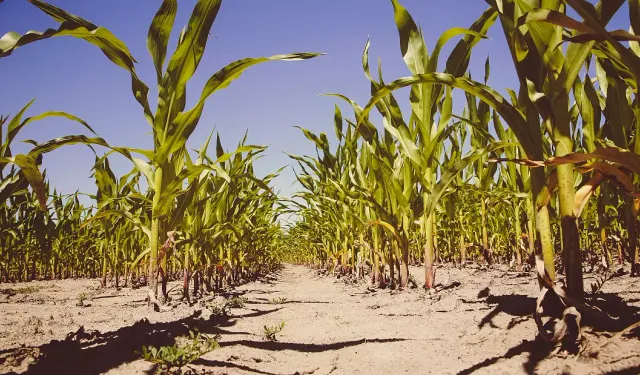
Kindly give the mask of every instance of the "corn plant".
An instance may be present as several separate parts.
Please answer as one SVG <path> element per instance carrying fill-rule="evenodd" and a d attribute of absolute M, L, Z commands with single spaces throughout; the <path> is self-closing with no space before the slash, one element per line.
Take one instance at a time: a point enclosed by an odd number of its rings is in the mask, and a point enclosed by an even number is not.
<path fill-rule="evenodd" d="M 269 326 L 265 325 L 264 328 L 264 336 L 265 340 L 274 342 L 277 341 L 277 336 L 275 336 L 283 330 L 285 326 L 285 322 L 284 321 L 279 324 L 280 325 Z"/>
<path fill-rule="evenodd" d="M 205 85 L 194 108 L 186 109 L 186 86 L 198 67 L 206 46 L 210 30 L 221 6 L 221 0 L 200 0 L 196 4 L 187 26 L 180 35 L 176 49 L 166 63 L 168 42 L 173 28 L 178 5 L 176 0 L 163 1 L 150 26 L 147 41 L 147 46 L 155 67 L 158 89 L 158 105 L 156 111 L 152 111 L 148 102 L 148 86 L 140 80 L 135 70 L 134 59 L 125 44 L 109 31 L 51 5 L 35 0 L 29 1 L 61 24 L 59 30 L 50 29 L 43 33 L 31 32 L 23 36 L 8 34 L 7 43 L 3 43 L 1 54 L 7 55 L 20 46 L 35 40 L 57 36 L 70 35 L 84 39 L 100 48 L 110 60 L 131 73 L 133 94 L 141 106 L 146 119 L 153 130 L 154 150 L 117 149 L 128 157 L 146 178 L 153 194 L 152 203 L 152 215 L 149 236 L 149 260 L 150 274 L 155 275 L 157 268 L 159 244 L 167 230 L 167 220 L 170 216 L 177 197 L 183 190 L 168 187 L 180 186 L 186 178 L 199 175 L 204 171 L 214 172 L 229 182 L 230 178 L 217 164 L 224 159 L 228 159 L 231 155 L 220 156 L 217 161 L 209 164 L 185 165 L 186 142 L 197 126 L 206 101 L 213 93 L 226 87 L 246 69 L 259 63 L 277 60 L 289 61 L 313 58 L 319 55 L 314 53 L 299 53 L 261 58 L 249 58 L 234 62 L 212 75 Z M 150 279 L 149 304 L 157 305 L 157 278 L 152 275 Z M 235 152 L 247 152 L 259 148 L 255 146 L 245 146 Z M 148 160 L 130 156 L 130 152 L 138 153 Z M 84 139 L 84 143 L 101 143 Z"/>
<path fill-rule="evenodd" d="M 398 27 L 402 54 L 412 75 L 386 84 L 380 72 L 375 80 L 369 72 L 368 41 L 363 58 L 364 71 L 371 84 L 372 96 L 364 108 L 344 96 L 336 95 L 353 107 L 355 119 L 343 134 L 341 113 L 336 111 L 336 133 L 339 148 L 332 154 L 326 135 L 316 136 L 305 130 L 305 135 L 316 144 L 317 157 L 294 157 L 299 164 L 298 180 L 305 190 L 297 195 L 307 203 L 292 202 L 302 220 L 288 228 L 291 258 L 298 262 L 344 264 L 345 254 L 365 255 L 371 267 L 371 281 L 388 270 L 393 285 L 395 267 L 400 271 L 400 286 L 404 288 L 407 254 L 420 253 L 410 248 L 424 246 L 425 288 L 435 285 L 434 262 L 443 258 L 453 259 L 455 241 L 461 264 L 469 257 L 483 257 L 487 263 L 513 258 L 512 263 L 522 270 L 524 259 L 540 258 L 536 263 L 542 293 L 556 293 L 567 306 L 575 306 L 583 313 L 596 314 L 583 302 L 582 258 L 592 258 L 595 246 L 600 246 L 605 265 L 611 263 L 608 247 L 618 239 L 617 252 L 622 253 L 620 238 L 624 237 L 633 274 L 638 272 L 637 218 L 640 163 L 637 132 L 637 99 L 640 46 L 635 30 L 640 28 L 637 2 L 629 2 L 631 31 L 607 31 L 606 26 L 622 5 L 622 1 L 594 5 L 584 0 L 539 2 L 533 1 L 491 0 L 488 8 L 469 29 L 453 28 L 441 35 L 430 56 L 419 28 L 399 1 L 392 0 L 395 22 Z M 486 60 L 484 82 L 473 80 L 468 71 L 472 48 L 495 23 L 503 30 L 520 86 L 504 97 L 488 86 L 490 66 Z M 394 96 L 396 90 L 410 86 L 411 117 L 406 121 Z M 453 49 L 442 72 L 438 72 L 439 51 L 450 38 L 460 35 L 462 40 Z M 464 91 L 464 109 L 460 115 L 452 113 L 453 90 Z M 566 291 L 554 285 L 557 271 L 566 274 Z M 382 127 L 375 126 L 368 115 L 375 109 L 382 117 Z M 561 261 L 557 270 L 555 247 L 561 248 Z M 570 7 L 582 21 L 567 16 Z M 547 336 L 541 326 L 542 336 L 552 340 L 562 334 Z M 351 234 L 342 236 L 342 227 L 351 228 Z M 467 141 L 472 151 L 462 155 Z M 294 249 L 301 246 L 308 249 L 306 254 Z"/>

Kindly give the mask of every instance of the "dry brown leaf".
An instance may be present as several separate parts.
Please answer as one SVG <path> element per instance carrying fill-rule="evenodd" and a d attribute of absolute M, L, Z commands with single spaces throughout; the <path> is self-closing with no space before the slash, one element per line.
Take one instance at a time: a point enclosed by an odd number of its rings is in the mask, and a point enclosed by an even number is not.
<path fill-rule="evenodd" d="M 545 166 L 545 162 L 543 161 L 538 161 L 527 159 L 519 159 L 499 158 L 491 158 L 486 161 L 491 162 L 510 162 L 518 164 L 525 165 L 531 167 L 541 167 Z"/>
<path fill-rule="evenodd" d="M 557 186 L 558 180 L 557 171 L 553 170 L 549 176 L 547 181 L 547 185 L 543 188 L 538 198 L 538 207 L 542 207 L 547 205 L 551 198 L 552 193 L 553 193 Z"/>
<path fill-rule="evenodd" d="M 573 209 L 575 217 L 580 217 L 583 210 L 587 203 L 589 199 L 596 189 L 604 179 L 604 175 L 600 172 L 596 172 L 589 181 L 578 190 L 575 195 L 574 202 L 574 207 Z"/>

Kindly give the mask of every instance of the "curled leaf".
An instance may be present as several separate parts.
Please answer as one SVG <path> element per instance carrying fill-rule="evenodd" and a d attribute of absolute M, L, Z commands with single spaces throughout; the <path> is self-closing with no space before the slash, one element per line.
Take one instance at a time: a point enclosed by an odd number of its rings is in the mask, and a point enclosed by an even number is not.
<path fill-rule="evenodd" d="M 580 217 L 583 210 L 592 194 L 594 193 L 596 189 L 604 179 L 604 175 L 598 172 L 596 172 L 589 181 L 576 192 L 574 199 L 574 207 L 573 209 L 575 217 Z"/>

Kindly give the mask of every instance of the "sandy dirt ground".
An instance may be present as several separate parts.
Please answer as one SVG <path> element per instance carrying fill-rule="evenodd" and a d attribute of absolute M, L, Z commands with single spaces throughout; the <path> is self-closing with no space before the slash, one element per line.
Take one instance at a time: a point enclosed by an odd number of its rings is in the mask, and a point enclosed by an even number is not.
<path fill-rule="evenodd" d="M 232 308 L 228 317 L 212 316 L 210 306 L 224 302 L 225 296 L 208 297 L 190 307 L 177 301 L 170 304 L 169 311 L 149 312 L 144 299 L 146 289 L 98 290 L 98 280 L 43 281 L 17 284 L 0 284 L 0 373 L 59 374 L 150 374 L 158 372 L 158 366 L 140 359 L 139 351 L 143 345 L 170 345 L 193 329 L 210 334 L 220 334 L 220 347 L 189 365 L 191 373 L 224 374 L 494 374 L 640 374 L 640 332 L 636 330 L 608 341 L 612 333 L 585 327 L 586 349 L 580 356 L 550 353 L 554 349 L 536 338 L 536 328 L 532 315 L 538 288 L 532 276 L 519 277 L 500 270 L 489 270 L 440 268 L 437 275 L 442 288 L 435 296 L 418 289 L 399 292 L 384 290 L 370 291 L 364 284 L 352 285 L 301 266 L 287 266 L 271 277 L 238 287 L 229 294 L 246 298 L 244 308 Z M 598 300 L 610 312 L 626 316 L 620 326 L 640 320 L 640 280 L 622 276 L 606 282 Z M 264 326 L 276 326 L 283 322 L 285 326 L 274 342 L 264 339 Z M 179 283 L 170 284 L 175 301 L 179 296 Z M 413 267 L 412 273 L 421 284 L 421 270 Z M 594 279 L 587 276 L 585 286 L 587 290 Z"/>

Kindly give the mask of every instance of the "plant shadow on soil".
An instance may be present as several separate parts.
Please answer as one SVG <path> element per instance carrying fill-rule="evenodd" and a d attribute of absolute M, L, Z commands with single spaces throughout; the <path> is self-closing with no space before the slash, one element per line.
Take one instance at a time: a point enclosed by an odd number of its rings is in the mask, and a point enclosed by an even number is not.
<path fill-rule="evenodd" d="M 233 327 L 239 318 L 250 318 L 266 315 L 281 309 L 261 310 L 252 309 L 253 313 L 229 316 L 212 316 L 208 319 L 203 317 L 201 311 L 197 311 L 189 317 L 172 322 L 160 323 L 151 323 L 145 319 L 112 332 L 101 333 L 97 331 L 85 331 L 82 326 L 78 331 L 70 333 L 65 340 L 54 340 L 36 348 L 19 348 L 0 351 L 0 357 L 16 355 L 27 350 L 37 349 L 40 353 L 24 374 L 79 374 L 96 375 L 141 358 L 140 351 L 143 346 L 169 346 L 175 344 L 175 338 L 188 335 L 190 331 L 196 330 L 205 334 L 218 334 L 225 335 L 250 334 L 246 332 L 229 331 L 223 328 Z M 399 338 L 389 339 L 365 339 L 323 344 L 312 344 L 243 340 L 223 341 L 218 345 L 225 347 L 239 345 L 247 347 L 270 351 L 288 350 L 311 353 L 340 349 L 374 342 L 381 343 L 401 341 L 406 340 Z M 200 358 L 193 363 L 195 365 L 231 368 L 262 374 L 272 374 L 251 367 L 223 361 Z M 154 366 L 149 373 L 154 373 L 158 366 Z"/>
<path fill-rule="evenodd" d="M 595 321 L 585 316 L 582 324 L 591 328 L 592 332 L 619 332 L 638 320 L 640 316 L 640 308 L 629 304 L 616 293 L 600 293 L 594 296 L 588 296 L 587 301 L 590 305 L 600 309 L 616 320 L 602 321 Z M 488 324 L 493 328 L 500 329 L 492 321 L 495 316 L 502 312 L 515 317 L 507 327 L 509 329 L 530 318 L 536 306 L 536 299 L 525 295 L 510 294 L 497 296 L 491 294 L 487 287 L 477 296 L 481 298 L 486 297 L 485 304 L 496 306 L 478 323 L 478 329 Z M 527 361 L 523 367 L 527 374 L 534 374 L 539 363 L 549 356 L 555 349 L 554 345 L 538 337 L 534 340 L 524 340 L 519 344 L 509 349 L 502 355 L 486 359 L 458 373 L 460 375 L 471 374 L 478 370 L 492 365 L 503 359 L 508 359 L 522 354 L 529 353 Z M 640 374 L 640 365 L 628 368 L 608 373 L 610 374 Z M 640 338 L 640 328 L 637 328 L 627 334 L 628 338 Z M 463 301 L 467 303 L 477 303 L 482 301 Z"/>
<path fill-rule="evenodd" d="M 257 297 L 259 298 L 255 298 L 255 301 L 247 301 L 246 304 L 267 305 L 273 305 L 296 304 L 331 304 L 334 302 L 324 301 L 312 301 L 292 300 L 288 300 L 273 302 L 269 299 L 263 298 Z"/>

